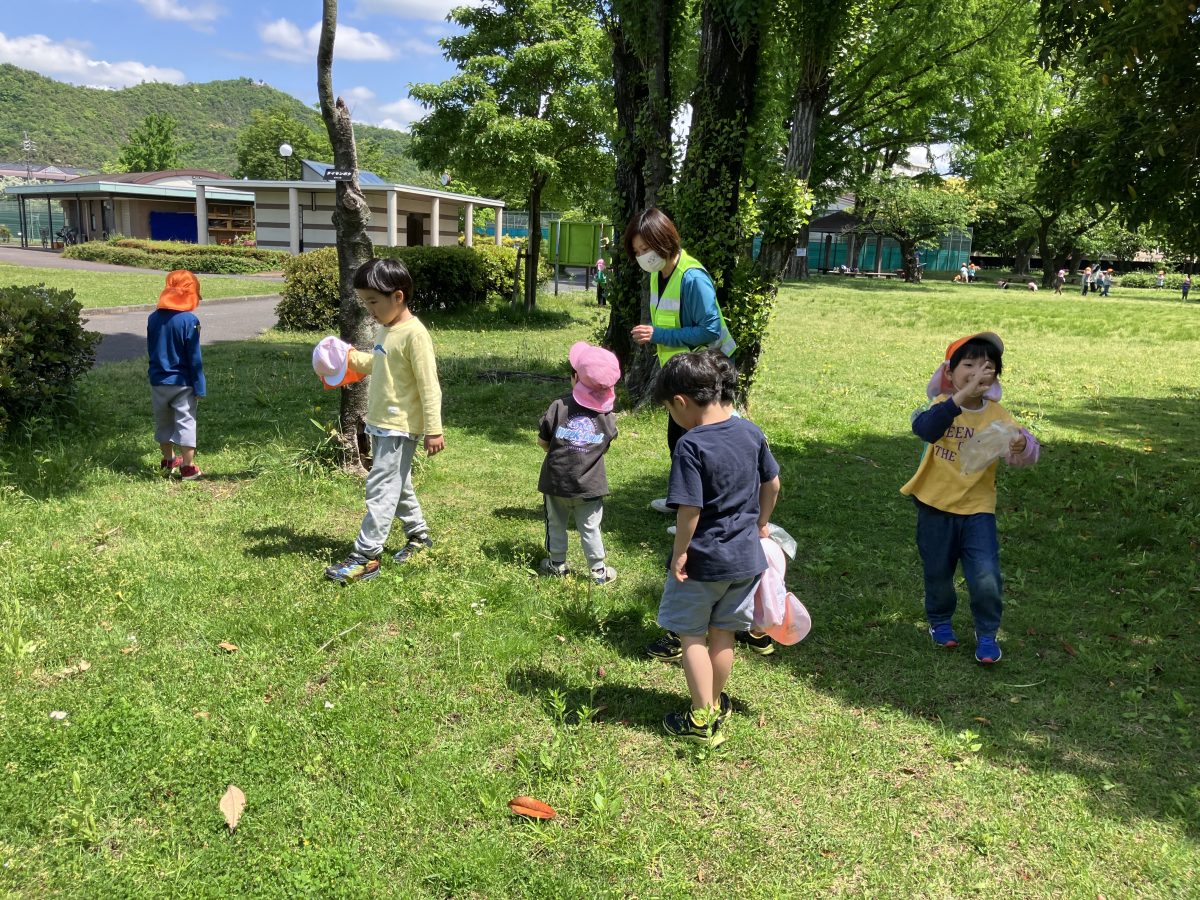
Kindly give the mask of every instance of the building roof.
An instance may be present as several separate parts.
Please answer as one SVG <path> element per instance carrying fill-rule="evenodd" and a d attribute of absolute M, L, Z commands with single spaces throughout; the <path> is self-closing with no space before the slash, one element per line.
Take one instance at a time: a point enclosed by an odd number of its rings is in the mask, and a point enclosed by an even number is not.
<path fill-rule="evenodd" d="M 23 162 L 0 161 L 0 177 L 30 177 L 44 181 L 64 181 L 90 172 L 92 170 L 67 166 L 43 165 L 28 165 Z"/>
<path fill-rule="evenodd" d="M 237 191 L 252 191 L 266 189 L 280 190 L 286 188 L 294 188 L 304 191 L 331 191 L 336 189 L 336 181 L 309 181 L 299 180 L 283 181 L 271 179 L 256 180 L 214 179 L 200 178 L 196 183 L 205 187 Z M 501 199 L 462 194 L 397 183 L 363 184 L 360 180 L 360 186 L 366 190 L 392 192 L 413 196 L 436 198 L 463 203 L 472 203 L 487 207 L 504 208 L 506 203 Z"/>
<path fill-rule="evenodd" d="M 142 185 L 156 184 L 167 181 L 175 181 L 199 178 L 228 178 L 225 174 L 210 170 L 190 169 L 174 169 L 153 172 L 131 173 L 105 173 L 86 175 L 73 179 L 71 183 L 100 182 Z"/>
<path fill-rule="evenodd" d="M 839 234 L 854 231 L 862 225 L 861 219 L 844 210 L 838 210 L 813 220 L 809 224 L 809 233 L 830 233 Z"/>
<path fill-rule="evenodd" d="M 73 197 L 124 196 L 165 199 L 194 200 L 196 195 L 195 186 L 173 186 L 76 179 L 65 183 L 17 185 L 5 188 L 5 194 L 62 199 L 68 199 Z M 220 202 L 253 204 L 254 194 L 228 188 L 206 191 L 207 198 Z M 231 186 L 240 182 L 225 182 Z"/>

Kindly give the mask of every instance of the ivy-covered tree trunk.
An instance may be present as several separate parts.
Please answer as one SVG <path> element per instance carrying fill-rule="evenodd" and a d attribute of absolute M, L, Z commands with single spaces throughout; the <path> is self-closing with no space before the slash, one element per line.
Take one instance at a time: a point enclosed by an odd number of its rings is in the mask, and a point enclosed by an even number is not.
<path fill-rule="evenodd" d="M 371 212 L 358 183 L 357 156 L 353 127 L 349 111 L 341 97 L 334 100 L 331 71 L 337 20 L 337 0 L 323 0 L 323 12 L 317 58 L 317 83 L 321 112 L 333 150 L 335 168 L 354 172 L 352 181 L 337 183 L 335 209 L 333 215 L 339 266 L 339 332 L 342 339 L 364 350 L 370 348 L 371 331 L 367 314 L 359 302 L 353 287 L 354 271 L 373 256 L 373 247 L 366 231 Z M 368 451 L 364 430 L 367 402 L 367 381 L 362 381 L 341 390 L 339 429 L 344 468 L 362 472 Z"/>
<path fill-rule="evenodd" d="M 1018 276 L 1024 276 L 1029 274 L 1032 251 L 1035 238 L 1027 237 L 1019 240 L 1016 247 L 1016 251 L 1013 268 L 1013 275 Z"/>
<path fill-rule="evenodd" d="M 744 256 L 739 204 L 750 126 L 756 111 L 764 4 L 750 3 L 736 6 L 716 0 L 705 0 L 702 5 L 698 84 L 692 98 L 693 118 L 687 153 L 678 187 L 677 220 L 684 246 L 707 268 L 716 286 L 717 299 L 738 349 L 736 356 L 740 378 L 739 386 L 742 397 L 752 384 L 776 286 L 761 275 L 761 271 Z"/>
<path fill-rule="evenodd" d="M 536 306 L 536 298 L 538 286 L 538 263 L 542 245 L 541 224 L 541 203 L 542 193 L 546 183 L 546 175 L 541 172 L 535 172 L 532 178 L 528 197 L 529 223 L 528 252 L 525 262 L 524 304 L 526 312 L 532 311 Z"/>
<path fill-rule="evenodd" d="M 629 334 L 634 325 L 649 321 L 648 281 L 638 266 L 626 256 L 620 242 L 625 226 L 644 209 L 658 204 L 671 179 L 671 117 L 672 101 L 670 75 L 673 24 L 678 11 L 673 0 L 615 0 L 605 24 L 613 45 L 612 58 L 617 127 L 615 145 L 616 193 L 613 218 L 617 231 L 609 284 L 610 317 L 605 342 L 619 360 L 632 402 L 638 406 L 648 398 L 657 368 L 657 358 L 650 345 L 634 345 Z"/>
<path fill-rule="evenodd" d="M 901 251 L 904 282 L 915 283 L 919 280 L 918 275 L 918 268 L 919 264 L 916 252 L 917 241 L 906 238 L 897 240 Z"/>

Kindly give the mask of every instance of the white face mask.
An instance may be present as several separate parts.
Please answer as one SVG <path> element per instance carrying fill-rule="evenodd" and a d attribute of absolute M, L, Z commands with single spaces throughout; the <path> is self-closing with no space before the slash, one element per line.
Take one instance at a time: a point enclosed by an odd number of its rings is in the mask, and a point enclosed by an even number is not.
<path fill-rule="evenodd" d="M 638 264 L 645 272 L 652 273 L 661 271 L 666 266 L 666 260 L 654 251 L 650 250 L 645 253 L 637 256 L 636 260 Z"/>

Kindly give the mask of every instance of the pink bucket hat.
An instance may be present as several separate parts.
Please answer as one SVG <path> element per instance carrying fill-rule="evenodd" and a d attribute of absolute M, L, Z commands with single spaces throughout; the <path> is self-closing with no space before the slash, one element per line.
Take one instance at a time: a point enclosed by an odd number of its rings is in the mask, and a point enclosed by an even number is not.
<path fill-rule="evenodd" d="M 569 361 L 578 378 L 572 392 L 574 399 L 582 406 L 600 412 L 610 412 L 615 398 L 614 386 L 621 377 L 618 359 L 609 351 L 580 340 L 572 346 L 569 352 Z"/>
<path fill-rule="evenodd" d="M 333 336 L 328 336 L 318 343 L 313 350 L 312 361 L 314 371 L 320 377 L 324 387 L 330 389 L 354 383 L 362 379 L 363 375 L 348 368 L 348 354 L 352 345 Z"/>

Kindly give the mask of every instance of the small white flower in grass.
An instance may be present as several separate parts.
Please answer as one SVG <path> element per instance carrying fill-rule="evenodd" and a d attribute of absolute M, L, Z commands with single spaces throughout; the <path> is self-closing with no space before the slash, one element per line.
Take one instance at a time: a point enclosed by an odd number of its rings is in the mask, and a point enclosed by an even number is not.
<path fill-rule="evenodd" d="M 51 720 L 58 721 L 64 721 L 68 718 L 68 714 L 66 711 L 56 710 L 50 712 L 49 716 Z"/>
<path fill-rule="evenodd" d="M 333 703 L 329 701 L 325 701 L 324 704 L 324 708 L 327 709 L 331 709 L 335 708 Z"/>

